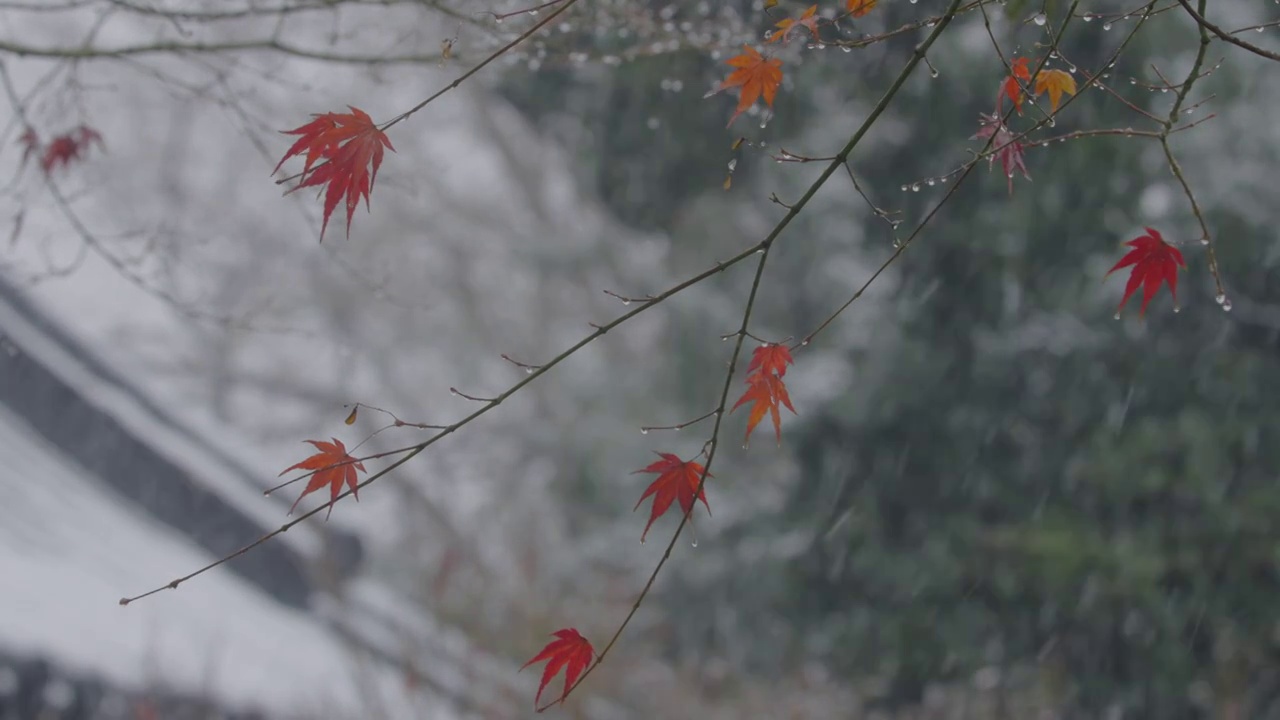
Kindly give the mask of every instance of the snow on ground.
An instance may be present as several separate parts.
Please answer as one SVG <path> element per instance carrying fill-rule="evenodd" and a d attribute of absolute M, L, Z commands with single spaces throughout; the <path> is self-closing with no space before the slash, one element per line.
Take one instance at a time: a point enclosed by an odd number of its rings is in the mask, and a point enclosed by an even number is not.
<path fill-rule="evenodd" d="M 183 587 L 121 608 L 117 599 L 154 585 L 159 578 L 173 578 L 212 560 L 182 535 L 158 523 L 121 500 L 10 413 L 0 407 L 0 452 L 7 460 L 0 481 L 0 577 L 4 577 L 5 612 L 0 614 L 0 643 L 12 650 L 47 656 L 75 670 L 100 675 L 124 687 L 142 689 L 156 683 L 184 692 L 217 697 L 234 706 L 259 707 L 281 717 L 360 717 L 371 692 L 377 692 L 388 717 L 418 717 L 409 696 L 392 691 L 401 676 L 387 666 L 373 669 L 377 689 L 357 685 L 350 650 L 311 615 L 285 609 L 229 572 L 215 572 L 201 579 L 199 588 Z M 444 707 L 432 707 L 431 717 L 449 717 Z"/>

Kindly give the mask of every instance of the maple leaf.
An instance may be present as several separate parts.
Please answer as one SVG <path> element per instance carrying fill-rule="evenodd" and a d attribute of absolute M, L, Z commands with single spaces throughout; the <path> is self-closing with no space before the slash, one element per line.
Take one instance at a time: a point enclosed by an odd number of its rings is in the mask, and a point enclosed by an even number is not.
<path fill-rule="evenodd" d="M 1062 94 L 1075 95 L 1077 91 L 1077 86 L 1074 77 L 1065 71 L 1056 69 L 1038 71 L 1035 81 L 1034 92 L 1038 95 L 1048 91 L 1050 98 L 1052 109 L 1055 113 L 1058 108 Z"/>
<path fill-rule="evenodd" d="M 286 160 L 306 153 L 300 184 L 289 190 L 290 193 L 305 187 L 326 186 L 321 240 L 332 213 L 344 195 L 347 215 L 347 233 L 348 239 L 353 215 L 362 197 L 369 207 L 369 197 L 386 148 L 395 151 L 388 138 L 373 122 L 370 116 L 357 108 L 349 106 L 351 113 L 333 113 L 315 114 L 311 122 L 283 133 L 301 136 L 289 149 L 273 171 L 277 172 Z M 313 168 L 316 162 L 322 159 L 326 162 Z"/>
<path fill-rule="evenodd" d="M 333 505 L 341 492 L 344 481 L 349 487 L 358 502 L 358 471 L 365 471 L 364 465 L 348 454 L 344 444 L 334 437 L 332 443 L 318 440 L 308 440 L 319 452 L 282 471 L 280 476 L 297 469 L 314 471 L 306 487 L 290 509 L 291 514 L 303 497 L 328 485 L 331 492 L 330 506 L 325 519 L 331 514 Z"/>
<path fill-rule="evenodd" d="M 731 116 L 728 126 L 763 96 L 765 104 L 771 109 L 778 88 L 782 80 L 781 60 L 776 58 L 766 58 L 749 46 L 743 45 L 744 53 L 726 60 L 727 64 L 735 68 L 724 81 L 704 97 L 734 88 L 739 88 L 739 100 L 735 113 Z"/>
<path fill-rule="evenodd" d="M 874 9 L 878 0 L 846 0 L 846 9 L 850 16 L 856 18 L 864 16 Z"/>
<path fill-rule="evenodd" d="M 771 417 L 777 440 L 780 445 L 780 407 L 785 405 L 794 415 L 796 413 L 782 378 L 788 366 L 794 363 L 789 349 L 785 345 L 771 344 L 756 348 L 749 364 L 746 381 L 748 388 L 735 404 L 731 412 L 746 403 L 752 403 L 749 415 L 746 434 L 748 441 L 754 429 L 767 413 Z"/>
<path fill-rule="evenodd" d="M 1177 248 L 1165 242 L 1159 232 L 1149 227 L 1146 234 L 1124 243 L 1132 248 L 1106 275 L 1122 268 L 1132 266 L 1132 270 L 1116 315 L 1118 319 L 1120 310 L 1139 286 L 1143 286 L 1143 297 L 1140 308 L 1140 317 L 1144 316 L 1147 305 L 1157 292 L 1162 282 L 1167 282 L 1177 308 L 1176 292 L 1178 267 L 1186 267 L 1183 256 Z"/>
<path fill-rule="evenodd" d="M 788 35 L 799 28 L 806 28 L 816 40 L 818 36 L 817 23 L 821 18 L 816 15 L 817 7 L 816 4 L 809 7 L 797 21 L 786 17 L 775 24 L 776 29 L 765 42 L 772 43 L 780 39 L 785 41 Z"/>
<path fill-rule="evenodd" d="M 997 113 L 1001 104 L 1002 98 L 1006 96 L 1010 98 L 1019 114 L 1022 112 L 1022 85 L 1030 82 L 1031 78 L 1029 67 L 1030 58 L 1014 58 L 1011 64 L 1012 74 L 1001 83 L 997 98 Z"/>
<path fill-rule="evenodd" d="M 1026 179 L 1031 180 L 1024 161 L 1022 144 L 1014 140 L 1014 136 L 1003 123 L 998 115 L 980 114 L 981 129 L 970 138 L 973 139 L 990 139 L 994 136 L 990 146 L 993 151 L 989 158 L 989 169 L 993 166 L 995 159 L 999 159 L 1007 179 L 1010 195 L 1013 193 L 1013 177 L 1015 169 L 1021 171 Z"/>
<path fill-rule="evenodd" d="M 789 349 L 786 345 L 779 344 L 761 345 L 755 349 L 747 369 L 749 375 L 757 371 L 776 375 L 781 378 L 785 374 L 787 365 L 795 364 Z"/>
<path fill-rule="evenodd" d="M 54 137 L 45 148 L 40 160 L 41 169 L 47 174 L 52 173 L 58 166 L 69 167 L 73 161 L 80 161 L 93 143 L 104 147 L 102 136 L 94 129 L 86 125 L 81 125 L 73 130 Z M 24 160 L 35 151 L 38 143 L 34 130 L 28 129 L 20 139 L 26 146 Z"/>
<path fill-rule="evenodd" d="M 595 657 L 594 649 L 588 640 L 581 635 L 575 628 L 565 628 L 552 633 L 556 640 L 551 641 L 536 655 L 521 667 L 521 671 L 530 665 L 547 660 L 535 699 L 535 707 L 540 713 L 544 708 L 537 708 L 542 692 L 556 674 L 563 668 L 565 672 L 565 684 L 561 697 L 551 704 L 563 703 L 578 678 Z"/>
<path fill-rule="evenodd" d="M 784 383 L 778 375 L 759 373 L 747 378 L 748 388 L 735 404 L 733 410 L 746 403 L 752 403 L 747 426 L 746 436 L 748 441 L 752 432 L 767 413 L 771 416 L 777 440 L 780 445 L 780 406 L 785 405 L 793 414 L 797 413 L 792 405 Z"/>
<path fill-rule="evenodd" d="M 681 509 L 687 514 L 691 512 L 695 499 L 695 493 L 699 488 L 705 470 L 702 465 L 692 460 L 683 462 L 678 456 L 668 453 L 658 453 L 661 459 L 631 474 L 646 473 L 658 473 L 657 477 L 644 492 L 633 510 L 638 508 L 647 497 L 653 496 L 651 515 L 642 535 L 642 543 L 651 525 L 670 508 L 673 501 L 678 500 Z M 700 499 L 710 514 L 705 494 L 705 488 L 698 492 L 696 499 Z M 710 473 L 705 473 L 708 478 L 713 477 Z"/>

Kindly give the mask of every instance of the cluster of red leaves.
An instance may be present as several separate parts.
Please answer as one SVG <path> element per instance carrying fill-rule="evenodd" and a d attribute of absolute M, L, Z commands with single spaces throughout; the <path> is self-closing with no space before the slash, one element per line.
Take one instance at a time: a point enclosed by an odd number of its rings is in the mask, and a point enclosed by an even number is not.
<path fill-rule="evenodd" d="M 26 163 L 30 158 L 38 154 L 41 169 L 48 175 L 60 166 L 68 167 L 74 162 L 83 160 L 90 147 L 94 144 L 105 150 L 105 146 L 101 134 L 91 127 L 82 124 L 71 131 L 55 136 L 42 148 L 38 135 L 33 128 L 28 127 L 19 138 L 19 142 L 24 146 L 22 165 Z"/>
<path fill-rule="evenodd" d="M 1031 180 L 1024 161 L 1024 147 L 1007 128 L 998 114 L 989 115 L 980 114 L 981 129 L 973 135 L 971 139 L 991 139 L 990 147 L 993 151 L 989 158 L 989 168 L 993 166 L 995 160 L 999 159 L 1008 181 L 1009 193 L 1013 195 L 1013 179 L 1015 170 L 1020 171 L 1026 179 Z"/>
<path fill-rule="evenodd" d="M 1126 267 L 1132 267 L 1122 300 L 1117 310 L 1117 318 L 1120 310 L 1141 284 L 1143 291 L 1143 297 L 1140 308 L 1140 317 L 1144 316 L 1147 305 L 1157 292 L 1162 282 L 1167 282 L 1176 307 L 1177 270 L 1179 266 L 1186 267 L 1181 251 L 1166 242 L 1158 231 L 1148 227 L 1145 234 L 1125 243 L 1132 248 L 1106 275 Z"/>
<path fill-rule="evenodd" d="M 593 646 L 574 628 L 565 628 L 552 633 L 556 639 L 550 642 L 536 655 L 521 667 L 522 670 L 535 663 L 547 661 L 535 699 L 535 708 L 540 712 L 547 708 L 538 706 L 542 692 L 557 673 L 563 668 L 565 672 L 565 681 L 562 696 L 550 704 L 563 703 L 581 674 L 595 657 Z"/>
<path fill-rule="evenodd" d="M 1078 89 L 1074 77 L 1065 71 L 1056 69 L 1043 69 L 1038 71 L 1033 84 L 1030 69 L 1031 58 L 1022 57 L 1013 59 L 1011 66 L 1011 74 L 1001 83 L 997 95 L 997 115 L 1001 109 L 1003 98 L 1008 97 L 1020 115 L 1022 111 L 1023 87 L 1030 87 L 1036 96 L 1049 93 L 1052 110 L 1056 112 L 1063 94 L 1074 95 Z"/>
<path fill-rule="evenodd" d="M 710 514 L 704 490 L 699 488 L 704 472 L 708 478 L 713 476 L 700 464 L 692 460 L 684 461 L 674 454 L 666 453 L 659 453 L 660 459 L 632 474 L 655 473 L 659 475 L 644 492 L 633 510 L 638 509 L 646 498 L 653 497 L 650 517 L 642 534 L 642 543 L 653 522 L 667 512 L 673 501 L 678 501 L 681 510 L 686 514 L 690 513 L 696 500 L 701 500 Z"/>
<path fill-rule="evenodd" d="M 768 412 L 771 417 L 777 440 L 780 445 L 780 407 L 785 406 L 795 415 L 783 378 L 788 365 L 794 364 L 789 348 L 785 345 L 774 344 L 760 346 L 754 352 L 747 371 L 747 389 L 735 404 L 731 412 L 747 402 L 752 403 L 748 421 L 746 434 L 748 441 L 754 429 Z"/>
<path fill-rule="evenodd" d="M 306 158 L 300 181 L 289 193 L 305 187 L 326 186 L 321 240 L 333 211 L 344 196 L 347 214 L 347 234 L 349 238 L 352 216 L 361 198 L 369 205 L 369 195 L 384 155 L 384 148 L 394 150 L 389 140 L 366 113 L 350 106 L 351 113 L 327 113 L 313 115 L 313 121 L 283 133 L 301 136 L 289 149 L 273 171 L 277 172 L 286 160 L 305 152 Z M 312 168 L 319 159 L 325 162 Z"/>
<path fill-rule="evenodd" d="M 332 443 L 318 440 L 308 440 L 319 452 L 314 454 L 281 472 L 281 476 L 293 470 L 301 470 L 314 471 L 306 487 L 290 509 L 290 514 L 303 497 L 328 485 L 332 494 L 326 518 L 331 514 L 333 506 L 342 490 L 344 482 L 351 490 L 358 502 L 358 471 L 365 471 L 364 465 L 348 454 L 344 444 L 334 437 Z"/>

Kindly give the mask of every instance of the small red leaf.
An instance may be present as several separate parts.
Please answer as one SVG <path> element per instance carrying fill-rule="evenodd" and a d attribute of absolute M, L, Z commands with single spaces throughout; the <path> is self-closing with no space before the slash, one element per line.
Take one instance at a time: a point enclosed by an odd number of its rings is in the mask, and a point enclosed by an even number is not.
<path fill-rule="evenodd" d="M 1159 232 L 1148 227 L 1145 234 L 1125 243 L 1132 248 L 1106 275 L 1125 267 L 1133 267 L 1117 312 L 1118 318 L 1120 310 L 1139 286 L 1143 286 L 1143 297 L 1140 308 L 1140 317 L 1144 316 L 1147 305 L 1157 292 L 1162 282 L 1167 282 L 1176 307 L 1177 270 L 1179 266 L 1186 268 L 1183 256 L 1177 248 L 1165 242 Z"/>
<path fill-rule="evenodd" d="M 343 442 L 333 438 L 333 443 L 316 440 L 308 440 L 319 452 L 282 471 L 281 475 L 297 469 L 314 471 L 306 487 L 290 509 L 290 514 L 303 497 L 328 485 L 332 494 L 326 518 L 331 514 L 333 506 L 341 492 L 344 481 L 358 502 L 358 471 L 365 471 L 364 465 L 348 454 Z"/>
<path fill-rule="evenodd" d="M 551 704 L 563 703 L 580 675 L 590 664 L 595 656 L 592 645 L 574 628 L 566 628 L 554 632 L 553 636 L 557 639 L 550 642 L 536 655 L 521 667 L 520 671 L 537 662 L 547 661 L 535 700 L 535 707 L 540 713 L 544 708 L 538 707 L 542 692 L 556 674 L 563 668 L 565 672 L 565 680 L 564 689 L 559 699 Z"/>
<path fill-rule="evenodd" d="M 997 98 L 997 114 L 999 111 L 1003 97 L 1009 97 L 1018 113 L 1022 113 L 1022 86 L 1028 83 L 1031 79 L 1029 66 L 1030 58 L 1014 58 L 1011 64 L 1012 73 L 1001 84 Z"/>
<path fill-rule="evenodd" d="M 354 107 L 350 107 L 351 113 L 329 113 L 313 115 L 314 121 L 284 133 L 301 136 L 289 149 L 276 167 L 273 174 L 290 158 L 305 153 L 305 161 L 299 184 L 288 192 L 293 192 L 301 188 L 326 186 L 321 239 L 333 211 L 344 196 L 347 215 L 347 234 L 349 238 L 352 216 L 362 197 L 368 209 L 370 194 L 386 148 L 394 150 L 388 138 L 373 122 L 369 115 Z M 312 169 L 316 162 L 323 159 L 324 163 Z"/>
<path fill-rule="evenodd" d="M 1014 136 L 1003 123 L 997 114 L 990 115 L 980 114 L 981 129 L 970 139 L 992 139 L 989 147 L 992 153 L 988 158 L 990 169 L 996 159 L 999 159 L 1008 182 L 1009 194 L 1013 195 L 1013 178 L 1015 170 L 1021 172 L 1026 179 L 1031 180 L 1024 161 L 1023 145 L 1014 139 Z"/>
<path fill-rule="evenodd" d="M 693 461 L 682 461 L 678 456 L 668 453 L 658 453 L 661 459 L 634 473 L 655 473 L 659 475 L 644 492 L 633 510 L 638 508 L 647 497 L 653 496 L 651 515 L 642 535 L 642 543 L 652 523 L 669 509 L 673 501 L 677 501 L 685 514 L 690 513 L 695 501 L 695 493 L 701 484 L 704 473 L 709 478 L 713 476 L 700 464 Z M 701 500 L 710 512 L 705 495 L 705 488 L 697 493 L 696 499 Z"/>

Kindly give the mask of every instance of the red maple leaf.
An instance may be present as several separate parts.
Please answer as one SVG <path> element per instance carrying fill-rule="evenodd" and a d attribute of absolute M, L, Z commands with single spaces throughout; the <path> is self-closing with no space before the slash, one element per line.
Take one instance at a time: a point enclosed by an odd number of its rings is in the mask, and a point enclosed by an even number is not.
<path fill-rule="evenodd" d="M 1001 83 L 997 98 L 997 114 L 1000 108 L 1003 97 L 1009 97 L 1018 113 L 1021 114 L 1022 94 L 1022 85 L 1029 83 L 1031 79 L 1029 66 L 1030 58 L 1014 58 L 1011 64 L 1012 74 Z"/>
<path fill-rule="evenodd" d="M 538 706 L 542 692 L 556 674 L 563 668 L 565 672 L 565 680 L 564 689 L 560 698 L 550 704 L 563 703 L 579 677 L 595 657 L 592 645 L 574 628 L 566 628 L 554 632 L 553 636 L 557 639 L 550 642 L 536 655 L 519 669 L 523 670 L 536 662 L 547 661 L 535 700 L 535 708 L 540 712 L 547 708 Z"/>
<path fill-rule="evenodd" d="M 993 139 L 989 146 L 993 153 L 988 156 L 989 168 L 993 167 L 994 162 L 998 157 L 1008 181 L 1009 193 L 1013 195 L 1013 178 L 1015 169 L 1019 171 L 1030 181 L 1023 154 L 1024 147 L 1006 127 L 998 115 L 980 114 L 981 129 L 970 139 Z"/>
<path fill-rule="evenodd" d="M 767 413 L 771 416 L 777 439 L 780 445 L 780 407 L 785 405 L 794 415 L 796 413 L 782 378 L 785 374 L 787 365 L 794 364 L 789 348 L 777 344 L 762 346 L 756 349 L 749 365 L 746 381 L 748 388 L 735 404 L 731 411 L 748 402 L 752 403 L 748 421 L 746 436 L 748 440 L 754 429 Z"/>
<path fill-rule="evenodd" d="M 313 115 L 314 120 L 293 130 L 282 132 L 301 136 L 290 148 L 273 171 L 277 171 L 289 158 L 307 153 L 300 183 L 290 193 L 305 187 L 326 186 L 321 239 L 332 213 L 344 195 L 347 214 L 347 234 L 348 238 L 353 214 L 362 197 L 369 207 L 369 196 L 384 154 L 384 148 L 394 149 L 386 135 L 375 125 L 369 115 L 350 105 L 351 113 L 327 113 Z M 313 169 L 313 164 L 322 159 L 326 162 Z"/>
<path fill-rule="evenodd" d="M 104 147 L 102 136 L 94 129 L 86 125 L 80 125 L 75 129 L 52 138 L 41 155 L 40 164 L 43 171 L 47 174 L 51 173 L 60 166 L 69 167 L 73 161 L 83 160 L 85 154 L 93 144 Z M 36 152 L 39 146 L 38 136 L 33 128 L 27 128 L 19 139 L 25 145 L 23 163 Z"/>
<path fill-rule="evenodd" d="M 737 68 L 721 83 L 705 97 L 734 88 L 739 88 L 739 101 L 734 114 L 730 118 L 729 125 L 763 96 L 765 104 L 771 108 L 783 76 L 780 58 L 766 58 L 749 46 L 743 45 L 745 52 L 726 61 L 730 66 Z"/>
<path fill-rule="evenodd" d="M 290 509 L 290 514 L 303 497 L 328 485 L 332 493 L 326 518 L 331 514 L 333 505 L 341 492 L 344 482 L 349 486 L 354 497 L 358 500 L 358 471 L 365 471 L 364 465 L 348 454 L 343 442 L 333 438 L 333 443 L 316 440 L 308 440 L 319 452 L 282 471 L 280 475 L 299 469 L 314 471 L 306 487 Z"/>
<path fill-rule="evenodd" d="M 1140 308 L 1140 317 L 1144 316 L 1147 305 L 1157 292 L 1162 282 L 1167 282 L 1177 308 L 1176 292 L 1178 267 L 1186 267 L 1183 256 L 1177 248 L 1165 242 L 1159 232 L 1148 227 L 1145 234 L 1125 243 L 1132 248 L 1106 275 L 1122 268 L 1132 266 L 1132 270 L 1116 315 L 1118 319 L 1120 310 L 1139 286 L 1143 286 L 1143 297 Z"/>
<path fill-rule="evenodd" d="M 704 474 L 709 478 L 713 476 L 706 472 L 702 465 L 692 460 L 683 462 L 678 456 L 668 453 L 658 453 L 661 459 L 631 474 L 646 473 L 655 473 L 659 475 L 644 492 L 633 510 L 638 508 L 647 497 L 653 496 L 651 515 L 642 535 L 642 543 L 652 523 L 669 509 L 673 501 L 677 500 L 684 513 L 689 514 L 693 507 L 695 498 L 701 500 L 710 512 L 705 495 L 705 489 L 698 490 Z"/>
<path fill-rule="evenodd" d="M 778 344 L 761 345 L 755 349 L 747 369 L 748 375 L 757 371 L 765 373 L 774 374 L 781 378 L 785 374 L 787 366 L 794 364 L 790 350 L 786 345 Z"/>

